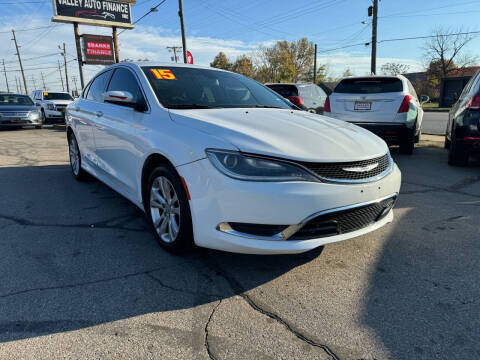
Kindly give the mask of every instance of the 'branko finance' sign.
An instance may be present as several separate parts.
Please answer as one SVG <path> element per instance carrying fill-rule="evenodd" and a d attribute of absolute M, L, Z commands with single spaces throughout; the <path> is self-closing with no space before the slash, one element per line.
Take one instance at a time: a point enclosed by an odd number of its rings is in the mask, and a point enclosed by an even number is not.
<path fill-rule="evenodd" d="M 54 8 L 54 14 L 53 21 L 64 22 L 76 22 L 90 25 L 109 26 L 115 26 L 119 27 L 132 28 L 131 9 L 130 4 L 123 2 L 107 0 L 53 0 Z"/>
<path fill-rule="evenodd" d="M 84 60 L 85 64 L 111 65 L 115 62 L 114 58 L 114 54 L 112 41 L 112 37 L 108 36 L 93 35 L 87 34 L 83 34 L 84 54 Z"/>

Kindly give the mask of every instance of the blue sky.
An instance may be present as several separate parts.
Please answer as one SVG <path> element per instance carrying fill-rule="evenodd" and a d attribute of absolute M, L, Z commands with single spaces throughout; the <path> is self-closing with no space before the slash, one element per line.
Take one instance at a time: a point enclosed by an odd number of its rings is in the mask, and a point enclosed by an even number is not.
<path fill-rule="evenodd" d="M 251 54 L 259 45 L 267 45 L 279 40 L 295 40 L 305 36 L 319 45 L 319 63 L 327 64 L 329 75 L 338 76 L 348 67 L 356 74 L 361 75 L 369 71 L 370 47 L 357 46 L 331 50 L 336 48 L 369 41 L 371 36 L 371 18 L 367 18 L 367 7 L 371 4 L 371 0 L 322 0 L 312 1 L 298 0 L 294 2 L 285 0 L 245 0 L 241 2 L 233 0 L 184 0 L 184 8 L 188 48 L 193 53 L 196 64 L 207 65 L 218 51 L 224 51 L 232 60 L 242 53 Z M 15 62 L 14 49 L 9 30 L 42 27 L 34 31 L 19 31 L 17 35 L 23 58 L 27 58 L 58 53 L 57 45 L 66 41 L 70 75 L 77 75 L 72 24 L 51 24 L 52 7 L 50 0 L 35 0 L 28 1 L 0 0 L 3 10 L 0 16 L 0 62 L 4 57 L 9 70 L 19 70 Z M 427 35 L 437 26 L 455 29 L 480 30 L 477 19 L 480 12 L 480 0 L 459 0 L 454 2 L 450 0 L 380 0 L 378 34 L 379 40 L 403 37 Z M 120 36 L 120 53 L 122 58 L 141 58 L 169 62 L 171 58 L 165 46 L 181 45 L 177 0 L 167 0 L 156 12 L 147 17 L 138 24 L 135 30 L 123 32 Z M 393 61 L 408 64 L 411 71 L 421 70 L 424 65 L 423 39 L 406 41 L 382 43 L 378 45 L 378 64 Z M 38 86 L 41 72 L 45 74 L 49 88 L 57 90 L 61 87 L 58 72 L 54 67 L 60 58 L 58 54 L 34 60 L 25 60 L 25 66 L 31 89 L 34 78 Z M 134 19 L 138 18 L 160 1 L 139 0 L 132 10 Z M 109 29 L 81 26 L 80 33 L 108 34 Z M 465 49 L 471 54 L 480 55 L 480 36 Z M 90 77 L 101 67 L 95 66 L 85 66 L 86 78 Z M 0 88 L 5 88 L 4 79 L 0 76 Z M 9 81 L 11 85 L 15 83 L 14 74 Z"/>

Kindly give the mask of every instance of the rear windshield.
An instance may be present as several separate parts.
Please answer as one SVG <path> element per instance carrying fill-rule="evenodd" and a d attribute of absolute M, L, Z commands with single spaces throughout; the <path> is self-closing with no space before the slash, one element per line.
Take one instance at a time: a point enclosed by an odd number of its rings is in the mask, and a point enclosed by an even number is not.
<path fill-rule="evenodd" d="M 19 105 L 17 106 L 33 105 L 33 103 L 30 97 L 21 95 L 0 95 L 0 106 L 9 106 L 14 105 L 12 106 Z"/>
<path fill-rule="evenodd" d="M 45 92 L 43 93 L 44 97 L 44 100 L 73 100 L 72 96 L 70 94 L 66 93 L 57 93 L 49 92 Z"/>
<path fill-rule="evenodd" d="M 284 97 L 298 96 L 298 90 L 296 86 L 292 85 L 276 85 L 268 84 L 270 85 L 265 85 L 268 87 Z"/>
<path fill-rule="evenodd" d="M 403 85 L 401 80 L 397 78 L 379 78 L 363 78 L 343 79 L 335 88 L 334 92 L 339 93 L 366 94 L 378 93 L 399 92 L 403 92 Z"/>

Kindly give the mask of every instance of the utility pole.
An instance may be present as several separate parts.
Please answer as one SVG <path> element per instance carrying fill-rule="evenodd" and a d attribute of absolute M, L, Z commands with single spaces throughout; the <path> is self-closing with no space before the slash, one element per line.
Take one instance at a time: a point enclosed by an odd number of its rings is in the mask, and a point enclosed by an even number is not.
<path fill-rule="evenodd" d="M 314 70 L 313 79 L 313 83 L 316 84 L 317 70 L 317 44 L 315 44 L 314 47 Z"/>
<path fill-rule="evenodd" d="M 24 72 L 20 54 L 19 49 L 16 38 L 14 30 L 12 29 L 13 38 L 16 48 L 17 53 L 16 54 L 18 57 L 19 62 L 24 84 L 25 94 L 28 94 L 28 91 L 27 84 Z"/>
<path fill-rule="evenodd" d="M 37 89 L 36 83 L 36 79 L 35 79 L 34 75 L 31 75 L 31 78 L 34 86 L 34 90 Z"/>
<path fill-rule="evenodd" d="M 372 0 L 373 2 L 373 6 L 369 7 L 368 11 L 368 15 L 371 16 L 373 15 L 372 25 L 372 29 L 371 58 L 371 72 L 374 76 L 376 73 L 376 61 L 377 39 L 377 29 L 378 7 L 378 0 Z"/>
<path fill-rule="evenodd" d="M 62 90 L 65 91 L 65 89 L 63 81 L 63 77 L 61 69 L 60 61 L 58 61 L 58 65 L 60 77 L 62 85 Z"/>
<path fill-rule="evenodd" d="M 119 47 L 118 40 L 117 27 L 113 26 L 112 29 L 112 35 L 114 47 L 115 58 L 115 62 L 118 63 L 120 62 L 119 57 Z"/>
<path fill-rule="evenodd" d="M 21 90 L 20 90 L 18 77 L 15 77 L 17 92 L 19 95 L 21 92 Z"/>
<path fill-rule="evenodd" d="M 179 0 L 179 10 L 178 14 L 180 18 L 181 28 L 182 36 L 183 54 L 184 62 L 186 65 L 187 61 L 187 54 L 186 56 L 187 49 L 185 31 L 184 20 L 183 7 L 182 0 Z"/>
<path fill-rule="evenodd" d="M 68 76 L 67 62 L 66 53 L 66 46 L 64 42 L 63 45 L 63 51 L 61 54 L 64 58 L 65 79 L 65 80 L 67 91 L 68 92 L 70 93 L 69 81 Z M 60 50 L 62 50 L 62 49 L 59 45 Z"/>
<path fill-rule="evenodd" d="M 177 52 L 177 50 L 181 50 L 183 48 L 179 46 L 168 46 L 166 47 L 171 53 L 173 50 L 174 56 L 173 58 L 177 64 L 178 61 Z"/>
<path fill-rule="evenodd" d="M 72 76 L 72 79 L 74 83 L 75 87 L 75 91 L 76 95 L 78 95 L 78 91 L 77 80 L 76 76 Z"/>
<path fill-rule="evenodd" d="M 48 90 L 46 86 L 44 74 L 45 73 L 41 72 L 41 75 L 43 86 L 44 91 L 47 91 Z"/>
<path fill-rule="evenodd" d="M 4 59 L 2 59 L 3 65 L 3 70 L 5 78 L 7 90 L 7 92 L 10 92 L 9 85 L 8 81 L 7 74 L 5 67 L 5 63 Z"/>

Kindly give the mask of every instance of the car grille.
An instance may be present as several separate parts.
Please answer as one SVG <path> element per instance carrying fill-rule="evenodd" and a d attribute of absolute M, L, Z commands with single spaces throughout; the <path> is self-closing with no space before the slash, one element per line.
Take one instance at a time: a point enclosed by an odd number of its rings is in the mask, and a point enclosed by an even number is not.
<path fill-rule="evenodd" d="M 6 118 L 24 118 L 28 116 L 29 111 L 2 111 L 1 113 L 0 111 L 0 116 Z"/>
<path fill-rule="evenodd" d="M 334 182 L 345 182 L 366 181 L 377 177 L 387 171 L 391 164 L 391 160 L 388 153 L 383 156 L 367 160 L 351 162 L 333 163 L 311 163 L 305 162 L 300 164 L 316 174 L 324 180 Z M 368 171 L 368 166 L 375 165 L 375 164 L 379 164 L 373 168 Z"/>
<path fill-rule="evenodd" d="M 320 215 L 309 221 L 296 233 L 288 240 L 303 240 L 348 233 L 362 229 L 382 219 L 393 207 L 396 200 L 396 196 L 375 203 L 354 208 Z"/>
<path fill-rule="evenodd" d="M 63 110 L 68 106 L 66 105 L 56 105 L 56 110 L 60 110 L 59 111 Z"/>

